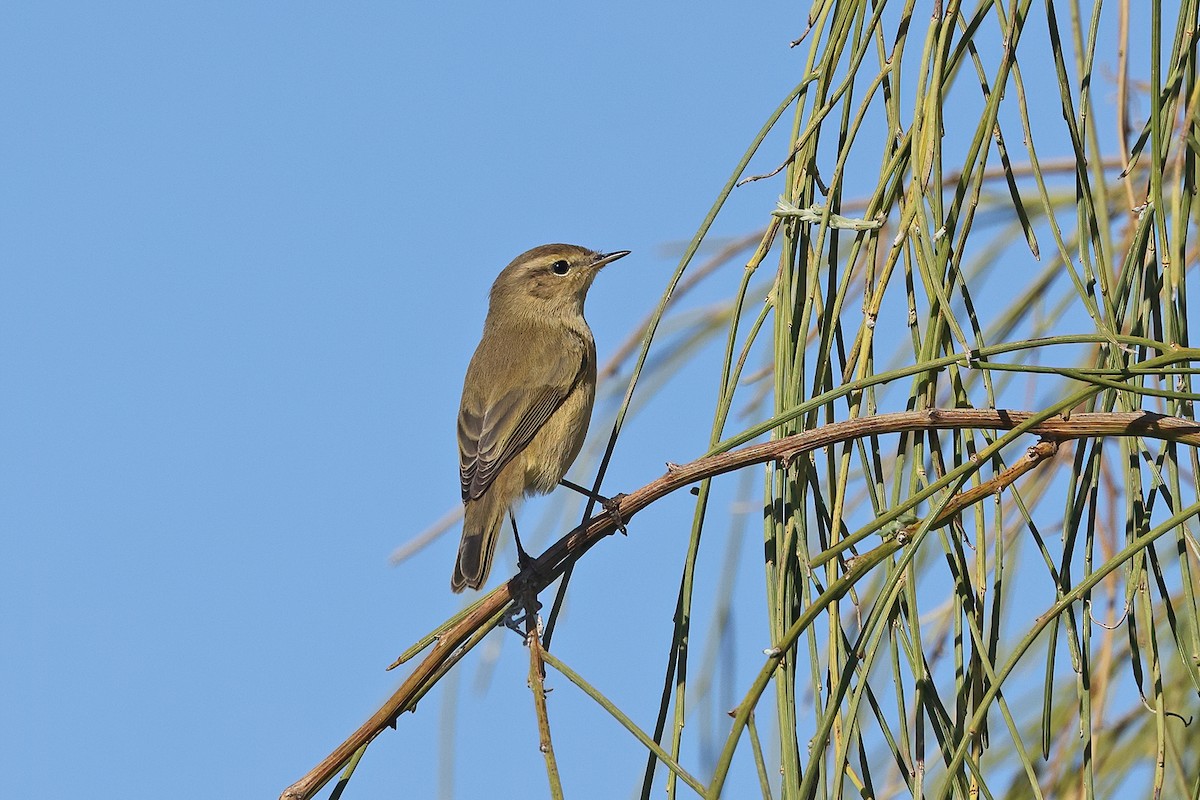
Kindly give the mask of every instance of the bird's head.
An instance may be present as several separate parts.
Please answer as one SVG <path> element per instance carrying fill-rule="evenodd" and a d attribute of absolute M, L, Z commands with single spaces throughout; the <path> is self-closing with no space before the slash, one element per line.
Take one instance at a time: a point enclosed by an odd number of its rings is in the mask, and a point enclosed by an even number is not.
<path fill-rule="evenodd" d="M 608 264 L 629 254 L 629 250 L 609 253 L 599 253 L 580 246 L 567 244 L 546 244 L 532 249 L 518 256 L 500 273 L 491 290 L 491 308 L 509 314 L 536 315 L 558 317 L 581 315 L 586 294 L 599 270 Z"/>

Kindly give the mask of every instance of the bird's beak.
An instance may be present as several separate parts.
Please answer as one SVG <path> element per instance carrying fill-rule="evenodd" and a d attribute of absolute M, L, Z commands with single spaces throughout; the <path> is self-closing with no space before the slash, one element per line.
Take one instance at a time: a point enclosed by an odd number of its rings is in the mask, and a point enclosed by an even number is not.
<path fill-rule="evenodd" d="M 599 270 L 608 264 L 626 256 L 632 251 L 623 250 L 605 254 L 599 254 L 598 258 L 592 263 L 593 269 Z"/>

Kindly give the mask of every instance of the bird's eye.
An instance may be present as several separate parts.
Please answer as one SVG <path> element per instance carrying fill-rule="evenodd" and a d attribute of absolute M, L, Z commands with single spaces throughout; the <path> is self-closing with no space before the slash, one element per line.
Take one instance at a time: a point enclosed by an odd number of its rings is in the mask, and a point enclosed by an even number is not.
<path fill-rule="evenodd" d="M 554 262 L 551 266 L 552 271 L 557 275 L 566 275 L 570 269 L 569 263 L 565 260 L 559 260 Z"/>

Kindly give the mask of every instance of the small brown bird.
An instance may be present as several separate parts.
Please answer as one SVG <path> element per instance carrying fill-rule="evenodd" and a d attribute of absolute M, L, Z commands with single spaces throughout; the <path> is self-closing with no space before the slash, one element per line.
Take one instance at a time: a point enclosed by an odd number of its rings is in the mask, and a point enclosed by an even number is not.
<path fill-rule="evenodd" d="M 492 288 L 482 338 L 468 367 L 457 424 L 462 498 L 465 506 L 463 533 L 451 582 L 453 592 L 479 588 L 486 582 L 503 520 L 524 494 L 547 493 L 559 485 L 585 440 L 596 390 L 596 354 L 593 336 L 583 316 L 586 294 L 600 268 L 628 254 L 629 250 L 601 254 L 573 244 L 545 244 L 521 254 L 500 273 Z"/>

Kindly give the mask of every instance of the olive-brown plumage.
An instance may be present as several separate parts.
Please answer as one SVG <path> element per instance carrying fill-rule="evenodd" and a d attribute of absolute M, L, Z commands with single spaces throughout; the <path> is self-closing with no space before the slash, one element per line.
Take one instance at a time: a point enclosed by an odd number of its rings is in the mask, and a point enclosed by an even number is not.
<path fill-rule="evenodd" d="M 518 255 L 500 274 L 493 285 L 482 338 L 467 369 L 457 427 L 465 524 L 450 587 L 456 592 L 482 586 L 488 575 L 501 527 L 510 508 L 525 494 L 548 493 L 557 486 L 580 451 L 585 438 L 595 396 L 596 364 L 594 339 L 582 313 L 587 291 L 599 269 L 629 252 L 602 254 L 572 244 L 547 244 Z"/>

